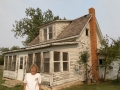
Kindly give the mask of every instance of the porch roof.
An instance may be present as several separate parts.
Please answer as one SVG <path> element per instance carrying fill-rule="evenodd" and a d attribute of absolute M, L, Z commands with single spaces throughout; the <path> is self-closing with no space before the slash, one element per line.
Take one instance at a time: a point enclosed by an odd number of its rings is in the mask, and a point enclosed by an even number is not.
<path fill-rule="evenodd" d="M 10 53 L 19 52 L 32 50 L 40 48 L 50 47 L 51 46 L 55 46 L 68 45 L 74 45 L 80 43 L 76 41 L 74 42 L 64 42 L 54 43 L 50 43 L 36 46 L 30 47 L 20 48 L 22 49 L 17 50 L 7 51 L 2 53 L 2 54 L 6 54 Z"/>

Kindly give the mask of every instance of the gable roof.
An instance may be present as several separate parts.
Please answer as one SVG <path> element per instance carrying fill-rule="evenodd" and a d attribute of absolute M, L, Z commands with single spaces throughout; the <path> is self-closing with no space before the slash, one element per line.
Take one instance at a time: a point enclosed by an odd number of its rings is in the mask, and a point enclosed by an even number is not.
<path fill-rule="evenodd" d="M 39 44 L 39 34 L 36 38 L 31 41 L 28 45 L 29 46 L 37 44 Z"/>
<path fill-rule="evenodd" d="M 91 15 L 89 14 L 87 15 L 85 15 L 79 18 L 72 21 L 66 28 L 66 29 L 61 32 L 57 37 L 57 39 L 61 39 L 73 36 L 79 35 L 86 24 L 91 17 Z"/>
<path fill-rule="evenodd" d="M 91 14 L 86 14 L 88 15 L 85 15 L 81 17 L 74 20 L 71 20 L 71 23 L 58 35 L 56 39 L 59 40 L 60 39 L 64 39 L 65 38 L 74 36 L 79 35 L 86 24 L 91 17 Z M 39 34 L 35 39 L 28 44 L 28 46 L 35 45 L 35 44 L 39 44 L 40 40 L 39 42 Z M 70 21 L 70 20 L 69 19 L 69 21 Z"/>

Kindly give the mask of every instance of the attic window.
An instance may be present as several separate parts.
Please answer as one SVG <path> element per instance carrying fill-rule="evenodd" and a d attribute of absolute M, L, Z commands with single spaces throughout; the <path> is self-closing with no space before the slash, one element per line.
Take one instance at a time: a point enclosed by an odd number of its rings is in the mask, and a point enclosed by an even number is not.
<path fill-rule="evenodd" d="M 48 40 L 47 39 L 47 28 L 45 28 L 44 31 L 44 41 Z"/>
<path fill-rule="evenodd" d="M 52 31 L 52 27 L 53 26 L 49 27 L 49 39 L 52 39 L 53 36 Z"/>
<path fill-rule="evenodd" d="M 43 33 L 44 37 L 44 41 L 49 40 L 53 38 L 53 29 L 51 25 L 50 27 L 48 27 L 44 29 L 43 28 L 44 35 Z"/>
<path fill-rule="evenodd" d="M 89 34 L 89 29 L 86 28 L 86 36 L 90 35 Z"/>

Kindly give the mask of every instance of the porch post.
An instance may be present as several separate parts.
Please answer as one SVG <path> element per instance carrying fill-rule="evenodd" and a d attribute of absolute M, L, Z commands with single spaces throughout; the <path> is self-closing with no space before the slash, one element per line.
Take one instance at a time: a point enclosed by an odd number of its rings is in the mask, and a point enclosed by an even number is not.
<path fill-rule="evenodd" d="M 13 62 L 12 64 L 13 60 L 13 54 L 11 57 L 12 61 L 11 59 L 11 72 L 13 69 L 13 64 L 12 66 Z"/>
<path fill-rule="evenodd" d="M 48 72 L 53 73 L 54 69 L 53 66 L 54 68 L 53 57 L 53 51 L 50 51 L 50 71 Z"/>
<path fill-rule="evenodd" d="M 44 61 L 43 58 L 44 60 L 43 56 L 43 52 L 41 52 L 41 63 L 40 72 L 43 72 L 44 70 Z"/>
<path fill-rule="evenodd" d="M 9 60 L 9 55 L 8 57 L 7 68 L 8 72 L 9 70 L 9 63 L 10 65 Z"/>
<path fill-rule="evenodd" d="M 51 74 L 50 79 L 50 86 L 52 86 L 53 80 L 53 75 L 54 69 L 54 65 L 53 61 L 54 59 L 53 55 L 53 51 L 50 51 L 50 63 L 49 61 L 50 65 L 50 76 Z"/>
<path fill-rule="evenodd" d="M 4 70 L 8 69 L 6 67 L 6 58 L 5 57 L 7 56 L 4 56 L 4 66 L 3 70 Z"/>
<path fill-rule="evenodd" d="M 33 53 L 33 57 L 32 64 L 34 64 L 35 60 L 35 53 Z"/>

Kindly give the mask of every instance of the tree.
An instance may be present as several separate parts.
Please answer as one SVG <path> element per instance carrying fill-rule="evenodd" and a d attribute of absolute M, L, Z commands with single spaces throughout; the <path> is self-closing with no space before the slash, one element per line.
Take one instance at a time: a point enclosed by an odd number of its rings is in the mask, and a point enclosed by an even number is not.
<path fill-rule="evenodd" d="M 19 46 L 13 46 L 13 48 L 12 46 L 10 50 L 18 50 L 19 48 Z"/>
<path fill-rule="evenodd" d="M 87 68 L 91 66 L 88 65 L 89 59 L 89 55 L 88 51 L 84 51 L 80 53 L 79 60 L 78 61 L 79 65 L 83 65 L 85 69 L 85 76 L 84 74 L 85 78 L 85 82 L 87 83 L 88 79 L 88 69 L 90 68 Z"/>
<path fill-rule="evenodd" d="M 107 72 L 108 71 L 112 69 L 111 63 L 114 61 L 118 60 L 118 58 L 120 55 L 120 45 L 119 40 L 115 40 L 111 38 L 108 38 L 110 37 L 106 35 L 102 41 L 101 42 L 101 46 L 99 50 L 98 48 L 98 52 L 100 56 L 101 55 L 104 57 L 103 64 L 98 67 L 103 68 L 104 68 L 104 72 L 103 81 L 105 81 L 105 79 Z"/>
<path fill-rule="evenodd" d="M 3 47 L 1 48 L 0 49 L 1 52 L 9 51 L 9 48 L 7 47 Z"/>
<path fill-rule="evenodd" d="M 13 26 L 12 32 L 14 32 L 14 35 L 17 39 L 17 35 L 18 36 L 22 37 L 27 36 L 26 40 L 24 41 L 23 45 L 27 45 L 29 43 L 38 35 L 39 35 L 39 29 L 38 27 L 44 24 L 55 20 L 59 20 L 60 19 L 59 16 L 54 16 L 51 10 L 48 9 L 48 10 L 44 12 L 43 13 L 41 9 L 37 8 L 38 9 L 31 8 L 27 8 L 25 12 L 26 14 L 26 18 L 23 18 L 19 21 L 15 21 L 15 24 Z"/>

